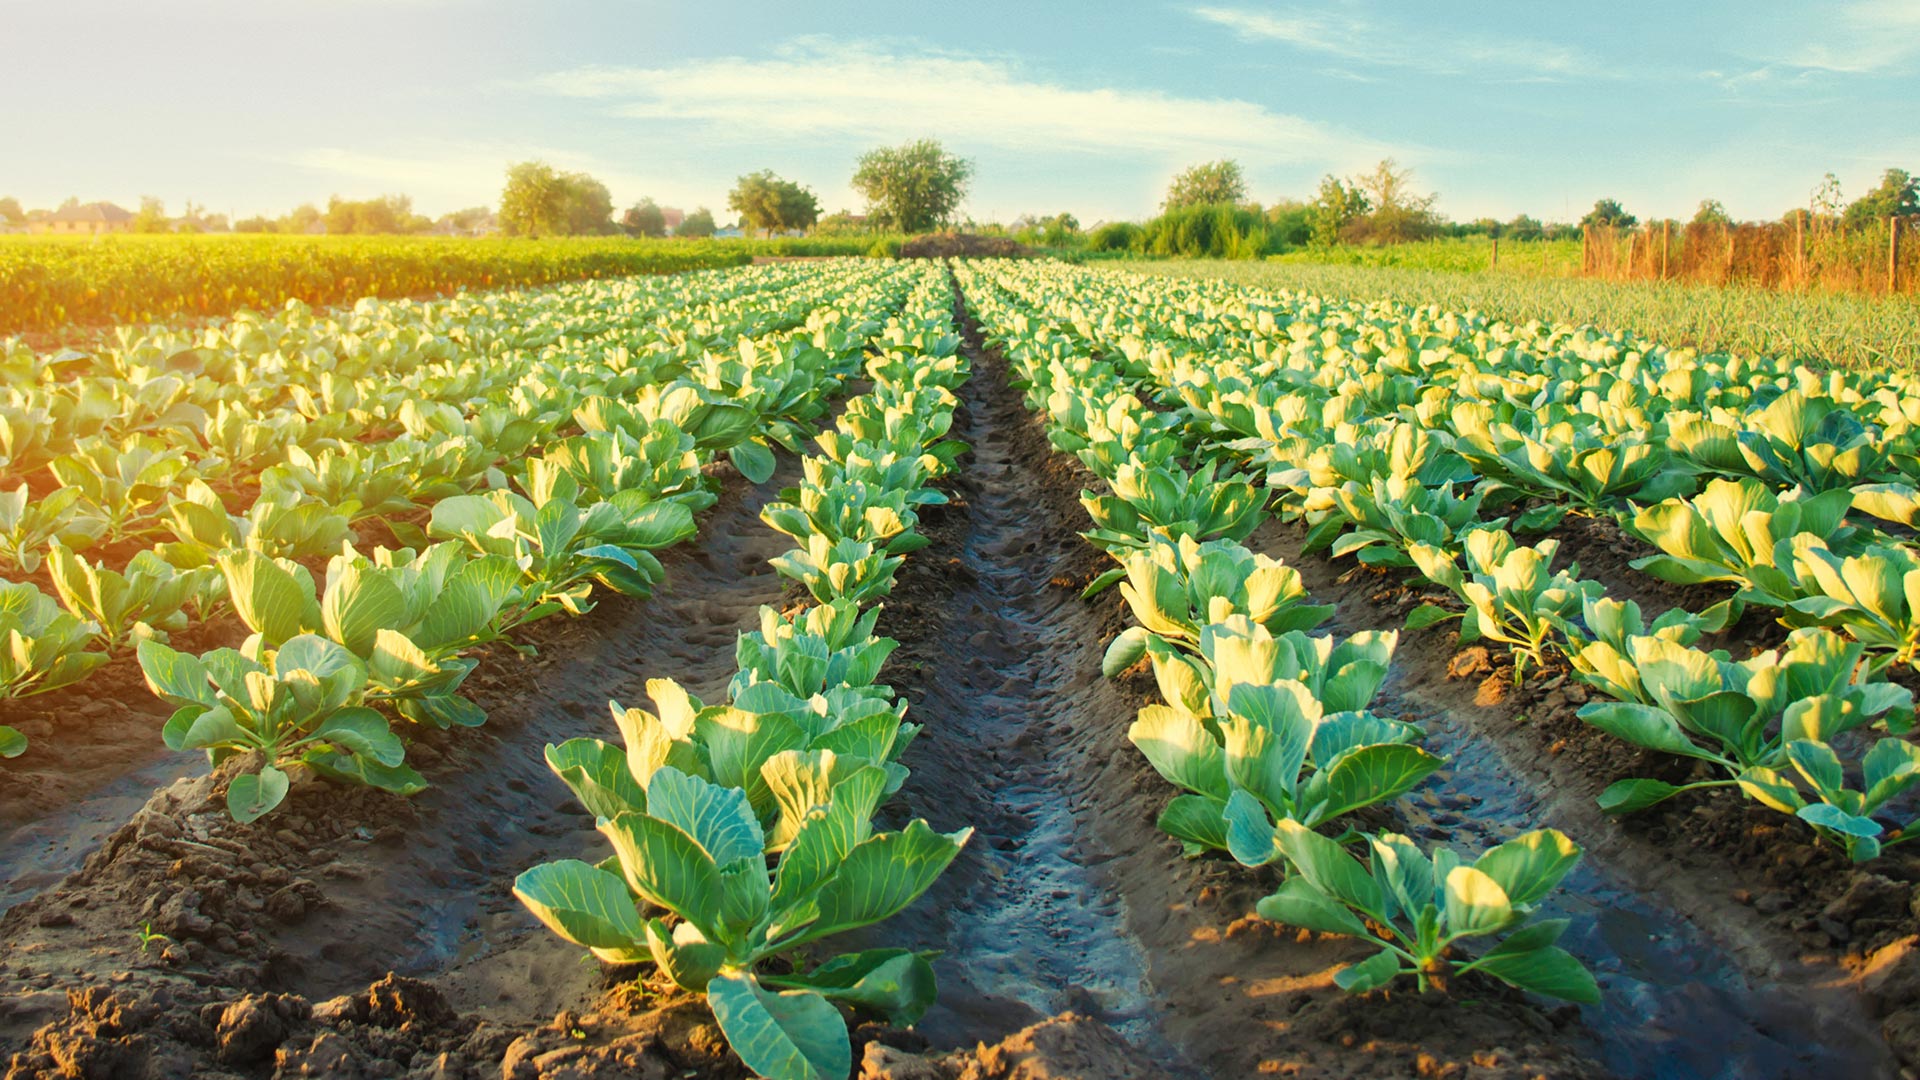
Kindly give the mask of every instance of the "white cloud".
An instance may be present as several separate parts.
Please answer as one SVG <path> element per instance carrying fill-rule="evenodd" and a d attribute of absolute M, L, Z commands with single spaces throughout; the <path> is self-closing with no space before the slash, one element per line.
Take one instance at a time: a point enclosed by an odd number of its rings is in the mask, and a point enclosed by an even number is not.
<path fill-rule="evenodd" d="M 1846 74 L 1880 73 L 1920 58 L 1920 3 L 1915 0 L 1860 0 L 1788 31 L 1793 43 L 1772 58 L 1785 66 Z"/>
<path fill-rule="evenodd" d="M 1234 31 L 1242 40 L 1280 42 L 1302 49 L 1329 54 L 1359 64 L 1407 68 L 1434 74 L 1490 76 L 1499 80 L 1536 80 L 1613 77 L 1605 67 L 1575 49 L 1539 40 L 1438 36 L 1430 27 L 1414 28 L 1385 25 L 1350 11 L 1330 9 L 1261 11 L 1201 5 L 1190 10 L 1196 18 Z"/>
<path fill-rule="evenodd" d="M 1152 90 L 1071 87 L 1026 76 L 1007 60 L 928 50 L 896 51 L 875 44 L 807 38 L 786 45 L 764 60 L 735 57 L 689 60 L 658 67 L 590 67 L 557 72 L 536 80 L 533 87 L 547 93 L 606 102 L 616 115 L 637 120 L 697 124 L 702 141 L 765 142 L 770 139 L 842 139 L 866 143 L 931 134 L 965 148 L 988 147 L 1027 152 L 1070 151 L 1177 159 L 1233 155 L 1248 164 L 1309 163 L 1346 167 L 1395 152 L 1394 147 L 1240 99 L 1183 97 Z"/>

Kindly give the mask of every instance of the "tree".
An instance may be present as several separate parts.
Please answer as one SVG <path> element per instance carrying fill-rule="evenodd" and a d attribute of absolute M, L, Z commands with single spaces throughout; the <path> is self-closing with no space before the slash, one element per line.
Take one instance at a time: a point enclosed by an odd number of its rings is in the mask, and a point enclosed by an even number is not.
<path fill-rule="evenodd" d="M 699 207 L 684 218 L 680 227 L 676 232 L 678 236 L 692 238 L 705 238 L 712 237 L 716 230 L 716 224 L 711 211 L 705 207 Z"/>
<path fill-rule="evenodd" d="M 1331 175 L 1325 175 L 1310 209 L 1309 215 L 1312 243 L 1327 247 L 1338 242 L 1342 230 L 1351 222 L 1367 214 L 1372 209 L 1366 194 L 1356 186 L 1345 184 Z"/>
<path fill-rule="evenodd" d="M 23 223 L 26 219 L 26 215 L 16 197 L 6 196 L 8 197 L 0 197 L 0 220 L 11 225 L 17 225 Z"/>
<path fill-rule="evenodd" d="M 666 221 L 664 212 L 649 196 L 626 210 L 621 217 L 621 226 L 631 236 L 662 237 L 666 231 Z"/>
<path fill-rule="evenodd" d="M 1609 228 L 1631 228 L 1638 223 L 1638 218 L 1634 215 L 1627 213 L 1617 200 L 1610 198 L 1597 199 L 1592 210 L 1581 219 L 1580 224 L 1584 228 L 1602 227 Z"/>
<path fill-rule="evenodd" d="M 232 228 L 235 233 L 272 233 L 278 231 L 275 221 L 262 215 L 256 215 L 240 219 L 234 222 Z"/>
<path fill-rule="evenodd" d="M 897 146 L 874 149 L 859 157 L 851 183 L 867 200 L 869 220 L 879 227 L 911 233 L 927 232 L 950 222 L 966 194 L 974 169 L 972 162 L 947 152 L 936 139 L 922 139 Z"/>
<path fill-rule="evenodd" d="M 1283 248 L 1297 248 L 1310 243 L 1313 233 L 1313 204 L 1292 198 L 1282 198 L 1266 208 L 1265 213 L 1271 238 Z"/>
<path fill-rule="evenodd" d="M 297 207 L 281 220 L 278 226 L 278 231 L 291 234 L 302 235 L 310 232 L 325 219 L 322 213 L 313 203 L 305 203 Z"/>
<path fill-rule="evenodd" d="M 611 195 L 606 186 L 585 173 L 560 173 L 544 162 L 532 161 L 510 165 L 498 215 L 501 231 L 510 236 L 586 235 L 613 232 Z"/>
<path fill-rule="evenodd" d="M 140 207 L 130 225 L 131 231 L 138 233 L 164 233 L 172 231 L 171 223 L 164 209 L 164 203 L 159 198 L 151 196 L 141 196 Z"/>
<path fill-rule="evenodd" d="M 744 222 L 767 232 L 806 228 L 819 219 L 819 208 L 817 198 L 812 191 L 796 183 L 779 178 L 769 169 L 739 177 L 735 187 L 729 195 L 728 207 L 740 213 Z"/>
<path fill-rule="evenodd" d="M 1729 227 L 1733 224 L 1733 220 L 1722 204 L 1717 199 L 1702 199 L 1691 221 L 1691 225 Z"/>
<path fill-rule="evenodd" d="M 1920 217 L 1920 183 L 1906 171 L 1898 168 L 1888 168 L 1884 173 L 1880 185 L 1846 207 L 1843 218 L 1844 225 L 1855 227 L 1875 223 L 1892 216 L 1907 218 Z"/>
<path fill-rule="evenodd" d="M 413 212 L 410 196 L 391 194 L 376 199 L 360 200 L 345 200 L 336 195 L 330 199 L 325 216 L 326 232 L 331 235 L 381 235 L 413 233 L 431 227 L 431 221 Z"/>
<path fill-rule="evenodd" d="M 1041 237 L 1044 244 L 1050 247 L 1065 247 L 1080 233 L 1080 224 L 1075 216 L 1067 212 L 1061 212 L 1041 223 Z"/>
<path fill-rule="evenodd" d="M 1437 198 L 1435 194 L 1419 195 L 1411 186 L 1413 170 L 1399 167 L 1393 158 L 1387 158 L 1378 163 L 1372 172 L 1353 178 L 1349 185 L 1362 191 L 1373 208 L 1368 219 L 1367 237 L 1379 243 L 1396 243 L 1419 239 L 1438 230 L 1432 207 Z"/>
<path fill-rule="evenodd" d="M 1523 213 L 1516 216 L 1503 227 L 1502 235 L 1516 240 L 1527 241 L 1541 239 L 1545 231 L 1541 221 L 1529 215 Z"/>
<path fill-rule="evenodd" d="M 459 235 L 478 235 L 493 223 L 493 214 L 490 208 L 483 206 L 477 206 L 454 211 L 442 216 L 436 224 L 447 231 Z"/>
<path fill-rule="evenodd" d="M 1224 159 L 1189 167 L 1174 178 L 1162 205 L 1164 211 L 1199 205 L 1224 204 L 1239 204 L 1247 199 L 1245 179 L 1240 165 L 1235 160 Z"/>

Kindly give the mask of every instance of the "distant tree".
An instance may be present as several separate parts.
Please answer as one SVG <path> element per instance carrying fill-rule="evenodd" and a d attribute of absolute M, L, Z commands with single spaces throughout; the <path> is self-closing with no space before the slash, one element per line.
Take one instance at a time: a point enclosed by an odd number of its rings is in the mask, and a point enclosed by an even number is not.
<path fill-rule="evenodd" d="M 442 216 L 435 225 L 448 231 L 460 235 L 477 235 L 493 222 L 493 212 L 487 206 L 477 206 L 454 211 Z"/>
<path fill-rule="evenodd" d="M 8 197 L 0 197 L 0 220 L 12 225 L 17 225 L 26 221 L 26 215 L 16 197 L 6 196 Z"/>
<path fill-rule="evenodd" d="M 716 231 L 716 224 L 712 213 L 707 207 L 699 207 L 684 218 L 681 225 L 676 231 L 677 236 L 692 238 L 705 238 L 712 237 Z"/>
<path fill-rule="evenodd" d="M 1855 227 L 1881 221 L 1890 216 L 1906 218 L 1920 217 L 1920 183 L 1906 171 L 1898 168 L 1888 168 L 1884 173 L 1880 185 L 1846 207 L 1842 221 L 1848 226 Z"/>
<path fill-rule="evenodd" d="M 567 196 L 561 174 L 543 162 L 532 161 L 510 165 L 501 198 L 499 215 L 502 231 L 509 236 L 537 236 L 562 234 L 567 228 Z"/>
<path fill-rule="evenodd" d="M 872 231 L 868 220 L 865 215 L 855 215 L 849 210 L 843 210 L 821 217 L 817 222 L 814 228 L 815 235 L 827 236 L 864 234 Z"/>
<path fill-rule="evenodd" d="M 1542 238 L 1551 241 L 1578 239 L 1581 234 L 1580 228 L 1574 224 L 1559 222 L 1553 222 L 1543 225 Z"/>
<path fill-rule="evenodd" d="M 610 191 L 604 184 L 584 173 L 563 174 L 562 181 L 567 235 L 592 235 L 612 233 L 616 230 L 612 220 L 613 206 Z"/>
<path fill-rule="evenodd" d="M 172 224 L 165 211 L 163 202 L 159 198 L 151 196 L 142 196 L 140 200 L 140 209 L 135 215 L 130 225 L 131 231 L 138 233 L 163 233 L 172 231 Z"/>
<path fill-rule="evenodd" d="M 1580 224 L 1583 228 L 1601 227 L 1612 228 L 1631 228 L 1638 223 L 1638 218 L 1634 215 L 1627 213 L 1617 200 L 1610 198 L 1601 198 L 1596 201 L 1592 210 L 1581 219 Z"/>
<path fill-rule="evenodd" d="M 1290 198 L 1282 198 L 1264 210 L 1271 238 L 1283 249 L 1305 246 L 1311 241 L 1313 232 L 1313 204 Z"/>
<path fill-rule="evenodd" d="M 1812 219 L 1816 222 L 1830 223 L 1838 220 L 1844 202 L 1840 182 L 1834 173 L 1828 172 L 1810 193 L 1809 208 Z"/>
<path fill-rule="evenodd" d="M 1247 199 L 1247 188 L 1241 167 L 1236 160 L 1224 159 L 1188 167 L 1174 178 L 1162 203 L 1163 211 L 1198 205 L 1229 204 L 1238 205 Z"/>
<path fill-rule="evenodd" d="M 337 196 L 331 197 L 325 216 L 326 230 L 329 235 L 385 235 L 417 232 L 431 226 L 431 221 L 413 212 L 410 196 L 391 194 L 374 199 L 362 200 L 345 200 Z"/>
<path fill-rule="evenodd" d="M 1498 238 L 1505 235 L 1505 225 L 1495 218 L 1483 216 L 1463 225 L 1455 226 L 1459 235 L 1484 235 L 1489 237 Z"/>
<path fill-rule="evenodd" d="M 1358 186 L 1345 184 L 1331 175 L 1323 177 L 1318 193 L 1309 207 L 1311 242 L 1317 245 L 1329 246 L 1338 242 L 1341 234 L 1348 224 L 1368 213 L 1372 208 L 1365 193 Z"/>
<path fill-rule="evenodd" d="M 877 227 L 911 233 L 927 232 L 950 222 L 964 199 L 974 168 L 972 162 L 946 151 L 936 139 L 922 139 L 896 146 L 872 149 L 858 159 L 851 183 L 867 200 L 869 220 Z"/>
<path fill-rule="evenodd" d="M 1516 216 L 1503 227 L 1502 235 L 1517 240 L 1527 241 L 1539 239 L 1544 235 L 1544 228 L 1540 220 L 1523 213 Z"/>
<path fill-rule="evenodd" d="M 1377 243 L 1399 243 L 1423 238 L 1436 232 L 1438 223 L 1432 209 L 1437 196 L 1433 194 L 1422 195 L 1412 190 L 1412 169 L 1399 167 L 1393 158 L 1379 161 L 1373 171 L 1353 178 L 1349 185 L 1362 191 L 1373 209 L 1367 216 L 1367 238 Z"/>
<path fill-rule="evenodd" d="M 592 235 L 613 232 L 611 195 L 605 185 L 584 173 L 560 173 L 544 162 L 530 161 L 510 165 L 498 215 L 501 231 L 510 236 Z"/>
<path fill-rule="evenodd" d="M 76 209 L 80 204 L 80 199 L 76 196 L 69 196 L 56 208 L 56 212 Z"/>
<path fill-rule="evenodd" d="M 306 234 L 324 220 L 324 215 L 316 206 L 310 203 L 300 205 L 279 221 L 278 231 L 291 234 Z"/>
<path fill-rule="evenodd" d="M 268 218 L 263 215 L 257 215 L 236 220 L 231 227 L 235 233 L 271 233 L 279 231 L 275 220 Z"/>
<path fill-rule="evenodd" d="M 628 208 L 621 217 L 621 226 L 630 236 L 663 237 L 666 232 L 666 221 L 664 211 L 656 204 L 652 198 L 648 197 Z"/>
<path fill-rule="evenodd" d="M 1071 243 L 1080 233 L 1080 224 L 1075 216 L 1067 212 L 1061 212 L 1041 223 L 1041 238 L 1044 245 L 1050 247 L 1064 247 Z"/>
<path fill-rule="evenodd" d="M 728 207 L 740 213 L 743 221 L 755 228 L 770 232 L 806 228 L 819 219 L 818 198 L 808 189 L 796 183 L 778 178 L 769 169 L 739 177 L 735 187 L 729 195 Z"/>
<path fill-rule="evenodd" d="M 1692 225 L 1729 227 L 1733 224 L 1733 220 L 1722 204 L 1717 199 L 1702 199 L 1691 221 Z"/>

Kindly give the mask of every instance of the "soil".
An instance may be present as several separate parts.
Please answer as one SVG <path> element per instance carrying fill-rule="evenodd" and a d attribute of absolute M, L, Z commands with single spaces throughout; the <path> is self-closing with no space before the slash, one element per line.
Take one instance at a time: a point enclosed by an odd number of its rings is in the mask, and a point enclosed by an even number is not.
<path fill-rule="evenodd" d="M 902 244 L 899 251 L 900 258 L 1016 258 L 1033 257 L 1038 254 L 1032 249 L 1007 237 L 951 232 L 929 234 L 913 237 Z"/>
<path fill-rule="evenodd" d="M 976 365 L 954 427 L 973 447 L 948 485 L 952 502 L 922 515 L 931 546 L 909 557 L 879 628 L 902 643 L 885 671 L 924 728 L 905 759 L 914 772 L 882 817 L 978 831 L 953 868 L 910 910 L 843 943 L 939 949 L 940 1002 L 913 1031 L 863 1024 L 853 1031 L 860 1076 L 903 1080 L 1074 1077 L 1861 1077 L 1909 1075 L 1920 1053 L 1920 864 L 1898 852 L 1859 871 L 1812 842 L 1800 824 L 1721 793 L 1673 803 L 1621 823 L 1599 814 L 1592 797 L 1612 779 L 1669 769 L 1598 734 L 1573 717 L 1585 694 L 1560 671 L 1533 672 L 1518 689 L 1498 654 L 1458 646 L 1450 623 L 1403 635 L 1377 710 L 1422 721 L 1450 767 L 1366 823 L 1472 849 L 1541 824 L 1566 830 L 1587 852 L 1552 908 L 1575 922 L 1566 943 L 1599 974 L 1606 1004 L 1564 1007 L 1470 976 L 1441 991 L 1345 995 L 1332 975 L 1366 953 L 1351 940 L 1308 935 L 1249 914 L 1275 878 L 1219 858 L 1188 859 L 1152 822 L 1173 792 L 1124 738 L 1135 711 L 1155 696 L 1150 676 L 1099 677 L 1105 644 L 1131 621 L 1116 590 L 1086 602 L 1078 592 L 1107 562 L 1078 536 L 1090 474 L 1055 452 L 969 324 L 964 347 Z M 0 918 L 0 1053 L 10 1077 L 741 1077 L 703 1006 L 639 969 L 598 966 L 539 925 L 508 892 L 513 875 L 541 860 L 604 855 L 603 842 L 540 759 L 542 745 L 583 733 L 614 737 L 606 702 L 643 700 L 645 679 L 670 675 L 710 699 L 733 671 L 733 640 L 760 608 L 796 597 L 764 561 L 789 545 L 756 514 L 799 470 L 787 460 L 766 485 L 731 478 L 696 542 L 666 554 L 667 582 L 650 601 L 607 600 L 587 618 L 540 623 L 537 659 L 489 654 L 468 685 L 491 716 L 485 728 L 423 739 L 412 752 L 434 787 L 412 799 L 309 782 L 255 826 L 235 826 L 219 804 L 225 776 L 164 757 L 153 734 L 162 713 L 133 681 L 93 713 L 49 695 L 49 762 L 6 764 L 5 916 Z M 1340 604 L 1332 632 L 1396 626 L 1425 598 L 1400 575 L 1299 554 L 1299 530 L 1270 522 L 1252 544 L 1300 567 L 1317 601 Z M 1626 565 L 1642 551 L 1608 524 L 1573 519 L 1559 527 L 1565 559 L 1648 610 L 1715 599 L 1649 581 Z M 1746 623 L 1721 636 L 1728 647 L 1755 637 Z"/>

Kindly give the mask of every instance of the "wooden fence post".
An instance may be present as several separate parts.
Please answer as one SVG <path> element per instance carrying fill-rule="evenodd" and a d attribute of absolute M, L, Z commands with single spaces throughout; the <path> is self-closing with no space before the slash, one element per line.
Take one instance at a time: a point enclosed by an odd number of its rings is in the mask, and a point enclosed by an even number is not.
<path fill-rule="evenodd" d="M 1796 212 L 1794 216 L 1795 228 L 1795 264 L 1797 285 L 1805 286 L 1807 279 L 1807 256 L 1804 232 L 1806 218 L 1804 213 Z"/>
<path fill-rule="evenodd" d="M 1497 269 L 1499 254 L 1498 236 L 1490 236 L 1491 246 L 1490 264 L 1489 269 Z"/>
<path fill-rule="evenodd" d="M 1887 287 L 1890 294 L 1897 292 L 1898 288 L 1899 254 L 1901 226 L 1901 218 L 1897 215 L 1889 215 L 1889 238 L 1887 276 Z"/>
<path fill-rule="evenodd" d="M 1581 269 L 1583 274 L 1590 272 L 1589 245 L 1589 234 L 1592 228 L 1583 226 L 1581 230 Z"/>
<path fill-rule="evenodd" d="M 1664 281 L 1668 276 L 1668 265 L 1670 241 L 1670 221 L 1662 221 L 1660 276 Z"/>

